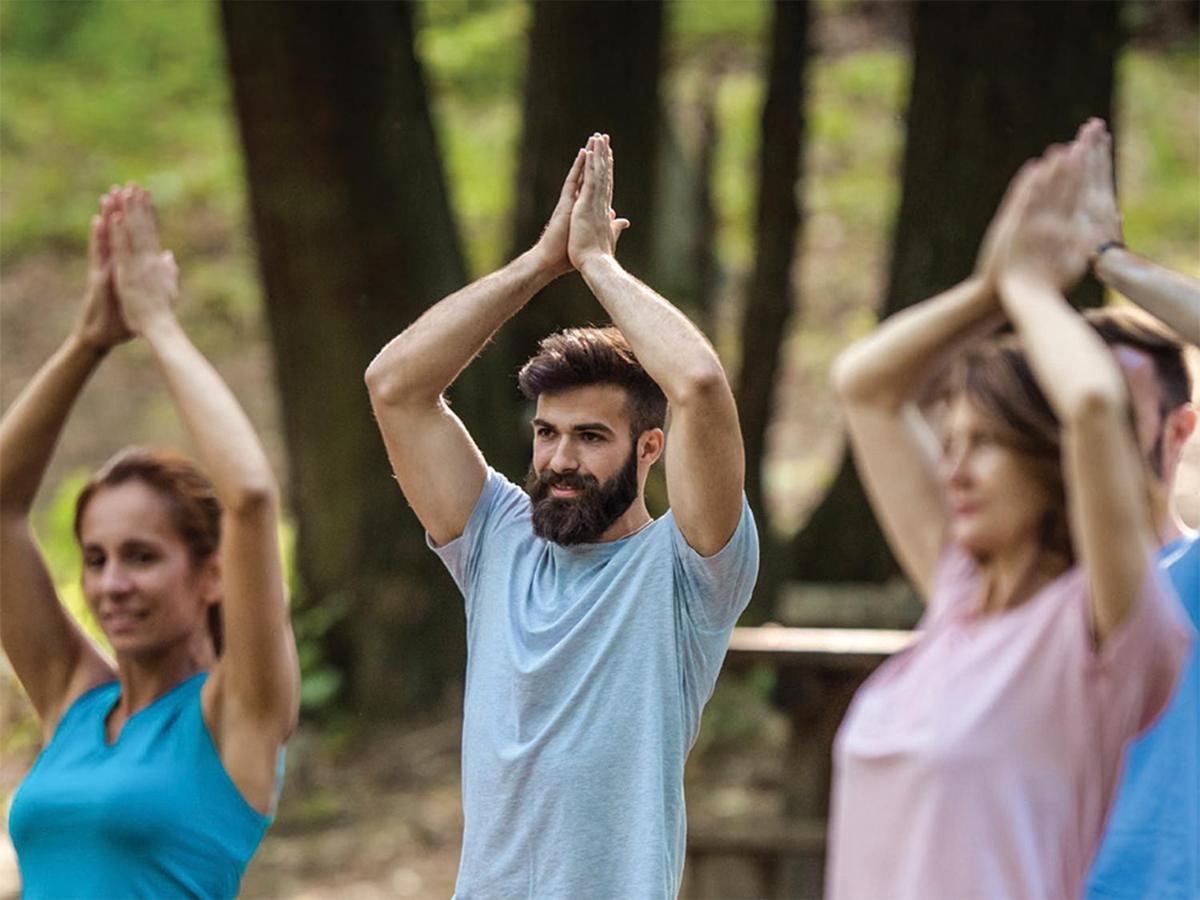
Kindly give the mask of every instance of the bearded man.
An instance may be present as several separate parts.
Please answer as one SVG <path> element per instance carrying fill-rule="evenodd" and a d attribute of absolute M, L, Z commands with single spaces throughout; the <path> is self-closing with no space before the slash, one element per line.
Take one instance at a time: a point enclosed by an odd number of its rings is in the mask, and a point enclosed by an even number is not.
<path fill-rule="evenodd" d="M 462 768 L 464 831 L 456 898 L 667 898 L 678 894 L 685 849 L 683 769 L 737 618 L 748 601 L 757 569 L 757 536 L 743 492 L 744 456 L 734 399 L 718 358 L 700 331 L 666 300 L 623 270 L 613 255 L 618 235 L 629 223 L 612 213 L 612 154 L 607 136 L 594 134 L 571 167 L 546 230 L 534 247 L 504 268 L 443 299 L 383 349 L 366 373 L 371 398 L 399 484 L 465 597 L 468 641 Z M 442 394 L 503 323 L 554 278 L 577 269 L 616 327 L 571 329 L 548 337 L 518 376 L 522 392 L 535 402 L 532 463 L 524 492 L 491 469 Z M 663 454 L 671 511 L 655 521 L 646 509 L 646 474 Z M 663 431 L 668 404 L 673 418 L 669 442 Z"/>

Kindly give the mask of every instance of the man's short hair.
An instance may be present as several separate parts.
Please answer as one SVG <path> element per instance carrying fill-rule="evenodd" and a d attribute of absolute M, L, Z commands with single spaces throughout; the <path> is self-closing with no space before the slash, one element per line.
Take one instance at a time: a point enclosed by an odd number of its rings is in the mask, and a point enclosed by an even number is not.
<path fill-rule="evenodd" d="M 1147 313 L 1133 307 L 1108 307 L 1086 311 L 1086 320 L 1108 345 L 1124 345 L 1146 354 L 1152 361 L 1161 398 L 1161 410 L 1165 413 L 1189 402 L 1192 396 L 1193 384 L 1186 357 L 1185 345 L 1171 330 Z"/>
<path fill-rule="evenodd" d="M 550 335 L 540 342 L 538 352 L 521 369 L 518 376 L 519 389 L 527 399 L 536 400 L 541 394 L 552 394 L 573 388 L 597 384 L 610 384 L 623 388 L 627 395 L 632 434 L 635 439 L 646 430 L 664 427 L 668 402 L 662 390 L 639 363 L 624 335 L 615 326 L 597 327 L 568 328 Z"/>

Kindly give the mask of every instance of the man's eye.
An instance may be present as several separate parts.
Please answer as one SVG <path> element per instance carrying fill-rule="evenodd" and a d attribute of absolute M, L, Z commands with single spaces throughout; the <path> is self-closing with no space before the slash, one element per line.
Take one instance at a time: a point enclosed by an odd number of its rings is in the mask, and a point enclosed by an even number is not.
<path fill-rule="evenodd" d="M 105 561 L 103 556 L 99 554 L 89 554 L 84 556 L 83 563 L 84 567 L 90 569 L 97 569 L 103 567 Z"/>

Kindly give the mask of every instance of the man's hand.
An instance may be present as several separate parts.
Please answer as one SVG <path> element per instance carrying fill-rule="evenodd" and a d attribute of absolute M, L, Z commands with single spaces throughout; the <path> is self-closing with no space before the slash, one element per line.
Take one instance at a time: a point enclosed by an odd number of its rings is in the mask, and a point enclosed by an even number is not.
<path fill-rule="evenodd" d="M 111 238 L 111 219 L 118 189 L 114 187 L 100 199 L 99 213 L 92 217 L 89 234 L 87 283 L 83 302 L 75 329 L 78 339 L 86 345 L 102 353 L 123 342 L 130 340 L 134 336 L 122 317 L 114 283 Z"/>
<path fill-rule="evenodd" d="M 568 254 L 570 263 L 579 270 L 589 258 L 614 255 L 617 241 L 621 232 L 631 224 L 627 219 L 617 217 L 611 205 L 613 192 L 613 156 L 608 135 L 594 134 L 588 141 L 583 162 L 582 185 L 571 212 L 568 242 Z"/>
<path fill-rule="evenodd" d="M 1085 158 L 1083 176 L 1075 219 L 1072 225 L 1073 236 L 1094 265 L 1099 247 L 1111 242 L 1123 243 L 1122 219 L 1115 196 L 1112 161 L 1112 140 L 1102 120 L 1093 117 L 1079 129 L 1076 141 L 1084 147 Z"/>
<path fill-rule="evenodd" d="M 135 185 L 129 185 L 120 191 L 112 219 L 112 243 L 115 266 L 115 279 L 122 313 L 129 326 L 135 333 L 142 334 L 156 321 L 174 318 L 172 307 L 178 295 L 178 269 L 171 251 L 160 251 L 157 226 L 149 194 Z"/>
<path fill-rule="evenodd" d="M 542 234 L 532 250 L 539 258 L 540 264 L 555 278 L 572 270 L 573 266 L 568 256 L 568 239 L 572 210 L 582 184 L 582 176 L 586 150 L 580 148 L 563 183 L 558 201 Z"/>

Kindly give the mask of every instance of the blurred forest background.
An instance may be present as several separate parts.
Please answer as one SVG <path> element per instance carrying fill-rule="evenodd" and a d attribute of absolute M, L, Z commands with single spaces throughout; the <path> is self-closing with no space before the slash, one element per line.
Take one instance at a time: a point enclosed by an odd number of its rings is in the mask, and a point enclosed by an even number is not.
<path fill-rule="evenodd" d="M 964 278 L 996 201 L 1017 165 L 1095 114 L 1112 122 L 1127 245 L 1168 266 L 1200 276 L 1200 5 L 1189 1 L 935 3 L 930 0 L 689 0 L 597 3 L 437 0 L 400 3 L 98 2 L 2 0 L 0 15 L 0 403 L 5 409 L 69 329 L 82 291 L 86 222 L 106 186 L 133 179 L 150 189 L 182 271 L 181 318 L 259 426 L 288 496 L 284 529 L 303 672 L 304 725 L 292 746 L 281 814 L 243 885 L 246 896 L 447 896 L 453 888 L 459 824 L 457 765 L 464 643 L 461 601 L 392 482 L 361 378 L 376 350 L 444 294 L 498 266 L 536 239 L 576 147 L 595 129 L 612 134 L 617 164 L 615 208 L 634 222 L 619 252 L 626 266 L 686 310 L 712 337 L 736 386 L 748 448 L 748 490 L 764 536 L 763 578 L 744 623 L 911 626 L 917 611 L 869 515 L 844 445 L 825 375 L 836 351 L 888 314 Z M 128 442 L 186 447 L 186 440 L 141 346 L 117 351 L 86 390 L 60 444 L 36 525 L 64 600 L 85 620 L 69 513 L 83 474 Z M 782 784 L 806 776 L 782 765 L 788 722 L 773 708 L 774 674 L 721 679 L 688 770 L 692 818 L 778 808 Z M 452 399 L 493 465 L 517 479 L 528 465 L 527 413 L 515 390 L 515 370 L 549 329 L 602 316 L 577 277 L 566 277 L 532 301 L 455 386 Z M 37 751 L 37 731 L 15 686 L 0 684 L 0 791 L 4 805 Z M 1190 522 L 1200 519 L 1196 445 L 1178 499 Z M 0 839 L 0 895 L 17 888 L 10 848 Z M 1102 302 L 1095 283 L 1081 286 L 1079 303 Z M 805 586 L 850 583 L 832 593 Z"/>

